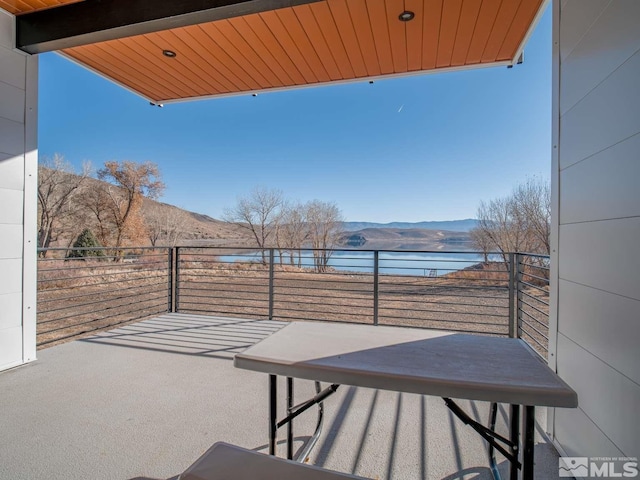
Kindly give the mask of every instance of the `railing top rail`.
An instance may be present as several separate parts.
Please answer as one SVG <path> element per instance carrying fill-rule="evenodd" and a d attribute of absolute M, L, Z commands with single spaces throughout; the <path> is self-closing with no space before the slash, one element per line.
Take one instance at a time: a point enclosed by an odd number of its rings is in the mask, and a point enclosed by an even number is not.
<path fill-rule="evenodd" d="M 535 253 L 521 252 L 516 252 L 516 254 L 522 257 L 524 256 L 528 257 L 543 258 L 549 259 L 551 255 Z"/>
<path fill-rule="evenodd" d="M 138 247 L 134 246 L 112 247 L 57 247 L 37 248 L 37 252 L 56 251 L 69 251 L 73 250 L 80 251 L 94 251 L 98 250 L 103 251 L 115 250 L 126 251 L 137 250 L 135 251 L 163 250 L 175 248 L 186 249 L 220 250 L 257 252 L 273 250 L 282 251 L 334 251 L 360 253 L 373 253 L 377 252 L 407 254 L 427 254 L 442 255 L 453 254 L 460 255 L 495 256 L 510 255 L 511 253 L 522 256 L 541 258 L 550 258 L 549 255 L 536 253 L 522 252 L 501 252 L 497 251 L 485 252 L 474 250 L 433 250 L 413 249 L 409 250 L 403 249 L 370 249 L 348 248 L 343 247 L 335 248 L 320 248 L 306 247 L 300 248 L 278 247 L 237 246 L 201 245 L 188 245 L 164 246 L 142 246 Z"/>
<path fill-rule="evenodd" d="M 139 247 L 98 247 L 95 246 L 91 247 L 57 247 L 37 248 L 37 252 L 58 251 L 94 251 L 101 250 L 99 251 L 120 250 L 134 250 L 138 251 L 143 250 L 154 250 L 172 248 L 172 247 L 151 246 Z"/>
<path fill-rule="evenodd" d="M 431 250 L 413 249 L 409 250 L 405 249 L 386 249 L 382 248 L 376 249 L 367 249 L 340 247 L 330 248 L 319 248 L 307 247 L 299 248 L 283 247 L 231 246 L 223 246 L 217 245 L 213 246 L 201 245 L 179 245 L 178 248 L 185 249 L 200 249 L 246 251 L 256 252 L 274 250 L 279 251 L 333 251 L 363 253 L 372 253 L 379 252 L 409 254 L 455 254 L 484 256 L 485 252 L 474 250 Z M 549 258 L 549 255 L 541 254 L 517 252 L 512 252 L 515 254 L 534 257 Z M 511 252 L 490 251 L 485 254 L 489 256 L 509 255 Z"/>

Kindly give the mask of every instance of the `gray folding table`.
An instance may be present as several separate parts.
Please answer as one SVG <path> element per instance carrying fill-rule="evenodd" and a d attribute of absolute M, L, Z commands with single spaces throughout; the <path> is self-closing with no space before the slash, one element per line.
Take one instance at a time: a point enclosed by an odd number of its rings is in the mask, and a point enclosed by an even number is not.
<path fill-rule="evenodd" d="M 234 363 L 236 367 L 269 374 L 270 384 L 270 453 L 274 455 L 277 429 L 288 424 L 288 458 L 292 458 L 293 418 L 314 405 L 319 404 L 342 384 L 443 397 L 447 405 L 460 419 L 473 428 L 489 443 L 490 452 L 497 448 L 511 463 L 511 478 L 516 479 L 520 469 L 524 480 L 533 480 L 533 459 L 535 406 L 577 407 L 577 394 L 549 368 L 542 358 L 522 339 L 463 334 L 452 332 L 400 327 L 308 322 L 293 322 L 235 357 Z M 451 398 L 486 401 L 492 402 L 493 420 L 498 403 L 510 404 L 510 438 L 501 437 L 495 431 L 471 419 Z M 317 381 L 317 395 L 308 401 L 293 407 L 293 377 Z M 287 376 L 287 417 L 280 421 L 276 418 L 277 375 Z M 524 433 L 522 455 L 519 446 L 521 405 L 523 412 Z M 329 382 L 331 386 L 321 391 L 318 382 Z M 314 437 L 319 435 L 321 415 Z"/>

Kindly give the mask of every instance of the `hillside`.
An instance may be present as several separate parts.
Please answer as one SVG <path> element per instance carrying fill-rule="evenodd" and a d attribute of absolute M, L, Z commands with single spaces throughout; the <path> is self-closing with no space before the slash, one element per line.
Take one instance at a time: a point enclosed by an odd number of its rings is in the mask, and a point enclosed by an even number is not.
<path fill-rule="evenodd" d="M 367 222 L 344 222 L 345 233 L 337 246 L 345 248 L 421 250 L 470 250 L 469 236 L 468 231 L 477 223 L 474 219 L 453 221 L 408 223 L 404 222 L 394 222 L 386 224 Z M 168 204 L 145 198 L 142 205 L 142 214 L 149 227 L 149 231 L 166 231 L 166 227 L 180 234 L 172 239 L 167 235 L 156 237 L 156 245 L 177 244 L 185 246 L 255 246 L 254 240 L 245 229 L 197 212 L 193 212 Z M 79 207 L 73 213 L 63 224 L 55 241 L 51 242 L 52 247 L 69 247 L 84 228 L 97 229 L 96 220 L 89 208 Z M 83 188 L 77 195 L 79 199 L 87 192 L 114 187 L 100 180 L 87 178 Z M 151 245 L 151 238 L 146 238 L 146 245 Z M 66 173 L 69 178 L 76 175 Z"/>
<path fill-rule="evenodd" d="M 245 230 L 238 227 L 202 214 L 186 210 L 164 203 L 145 198 L 142 204 L 142 216 L 149 225 L 156 224 L 160 229 L 173 228 L 180 233 L 177 243 L 183 245 L 223 245 L 246 246 L 250 245 L 250 239 Z M 92 210 L 96 207 L 92 200 L 85 200 L 91 197 L 91 193 L 101 189 L 118 188 L 94 178 L 86 178 L 82 188 L 76 191 L 67 213 L 56 222 L 56 229 L 49 247 L 67 247 L 72 244 L 83 229 L 88 228 L 94 232 L 98 231 L 98 224 Z M 58 202 L 64 189 L 55 190 L 66 183 L 71 184 L 78 181 L 78 175 L 63 172 L 57 177 L 55 188 L 50 188 L 49 202 Z M 39 166 L 39 181 L 47 177 L 51 169 Z M 165 245 L 168 241 L 160 236 L 156 245 Z M 151 239 L 145 237 L 145 245 L 151 245 Z M 41 184 L 41 188 L 47 189 Z"/>
<path fill-rule="evenodd" d="M 444 230 L 452 232 L 468 232 L 475 227 L 477 223 L 477 219 L 462 219 L 464 220 L 441 221 L 405 222 L 378 223 L 370 222 L 345 222 L 344 227 L 346 231 L 357 231 L 365 229 L 402 229 L 406 230 L 411 229 L 440 230 Z"/>
<path fill-rule="evenodd" d="M 342 239 L 341 245 L 350 248 L 373 249 L 429 250 L 471 250 L 468 232 L 459 232 L 447 230 L 440 230 L 413 228 L 409 229 L 393 228 L 367 228 L 352 232 L 346 232 Z"/>
<path fill-rule="evenodd" d="M 176 207 L 172 205 L 147 199 L 145 199 L 143 205 L 143 216 L 148 216 L 152 210 L 159 210 L 161 214 L 166 214 L 173 209 L 178 210 L 184 219 L 181 225 L 182 234 L 178 243 L 180 245 L 188 246 L 193 245 L 226 245 L 243 246 L 248 244 L 250 240 L 245 231 L 235 226 L 223 221 L 215 219 L 207 215 L 189 211 Z"/>

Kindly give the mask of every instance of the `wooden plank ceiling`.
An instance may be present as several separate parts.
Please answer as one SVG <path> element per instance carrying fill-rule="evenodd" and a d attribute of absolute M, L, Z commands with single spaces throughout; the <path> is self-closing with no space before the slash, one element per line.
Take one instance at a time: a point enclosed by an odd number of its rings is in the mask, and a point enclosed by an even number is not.
<path fill-rule="evenodd" d="M 0 8 L 1 8 L 13 14 L 18 14 L 31 12 L 45 9 L 71 3 L 75 3 L 82 0 L 0 0 Z"/>
<path fill-rule="evenodd" d="M 67 49 L 62 52 L 80 63 L 156 102 L 245 93 L 258 91 L 441 69 L 510 62 L 514 60 L 543 4 L 544 0 L 327 0 L 314 3 Z M 400 21 L 399 14 L 410 10 L 415 16 L 411 21 Z M 40 4 L 53 2 L 20 0 L 12 3 Z M 165 49 L 176 53 L 175 58 L 162 55 Z"/>

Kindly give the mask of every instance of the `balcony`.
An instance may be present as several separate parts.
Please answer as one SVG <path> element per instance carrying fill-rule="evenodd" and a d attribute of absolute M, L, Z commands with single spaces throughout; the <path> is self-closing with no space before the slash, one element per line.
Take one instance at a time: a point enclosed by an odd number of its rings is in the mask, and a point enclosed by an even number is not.
<path fill-rule="evenodd" d="M 288 320 L 305 319 L 419 326 L 494 335 L 518 335 L 529 340 L 542 355 L 546 346 L 546 259 L 528 255 L 506 255 L 507 263 L 494 262 L 479 270 L 476 254 L 413 253 L 399 264 L 398 252 L 336 252 L 327 267 L 311 252 L 295 252 L 294 258 L 271 251 L 180 248 L 131 251 L 72 261 L 53 251 L 39 261 L 39 343 L 43 346 L 36 363 L 0 374 L 4 444 L 0 452 L 0 478 L 26 479 L 59 478 L 167 479 L 177 476 L 215 441 L 225 441 L 252 449 L 267 450 L 267 375 L 235 369 L 231 361 L 234 355 L 280 328 Z M 491 479 L 484 441 L 449 412 L 440 398 L 344 386 L 326 402 L 324 430 L 309 462 L 331 469 L 382 479 Z M 537 409 L 536 478 L 557 478 L 557 455 L 545 436 L 545 409 Z M 313 430 L 316 416 L 309 412 L 296 424 L 297 448 Z M 486 423 L 489 411 L 486 402 L 459 402 L 476 420 Z M 313 382 L 300 381 L 296 394 L 302 399 L 312 394 Z M 506 408 L 499 409 L 499 429 L 506 435 Z M 507 479 L 507 462 L 498 455 L 500 470 Z"/>

